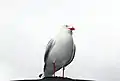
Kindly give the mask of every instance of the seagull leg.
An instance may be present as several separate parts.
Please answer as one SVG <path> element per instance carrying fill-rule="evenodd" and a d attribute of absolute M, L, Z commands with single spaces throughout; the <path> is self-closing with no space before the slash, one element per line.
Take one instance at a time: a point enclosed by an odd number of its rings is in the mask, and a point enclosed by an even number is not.
<path fill-rule="evenodd" d="M 65 67 L 63 65 L 63 79 L 64 77 L 64 73 Z"/>
<path fill-rule="evenodd" d="M 53 63 L 54 75 L 55 78 L 55 73 L 56 69 L 55 60 Z"/>

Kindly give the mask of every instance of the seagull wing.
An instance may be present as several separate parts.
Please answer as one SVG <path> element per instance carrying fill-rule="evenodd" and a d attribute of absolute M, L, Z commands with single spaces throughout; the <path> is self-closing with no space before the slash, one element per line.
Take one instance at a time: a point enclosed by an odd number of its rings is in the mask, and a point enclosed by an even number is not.
<path fill-rule="evenodd" d="M 44 57 L 44 62 L 46 63 L 48 57 L 50 52 L 55 44 L 55 42 L 52 38 L 48 43 L 46 49 Z"/>

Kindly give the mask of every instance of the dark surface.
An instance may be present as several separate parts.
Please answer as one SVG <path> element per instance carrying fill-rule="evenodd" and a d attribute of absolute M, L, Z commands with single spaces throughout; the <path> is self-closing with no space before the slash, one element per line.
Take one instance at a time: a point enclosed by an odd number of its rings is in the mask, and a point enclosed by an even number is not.
<path fill-rule="evenodd" d="M 57 77 L 45 77 L 47 78 L 39 79 L 34 79 L 26 80 L 28 79 L 20 80 L 10 80 L 13 81 L 95 81 L 93 80 L 88 80 L 76 79 L 67 78 Z"/>

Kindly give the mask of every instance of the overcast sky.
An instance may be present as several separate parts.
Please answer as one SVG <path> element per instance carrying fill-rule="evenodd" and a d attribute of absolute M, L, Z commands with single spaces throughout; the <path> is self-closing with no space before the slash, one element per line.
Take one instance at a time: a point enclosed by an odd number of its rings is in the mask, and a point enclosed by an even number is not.
<path fill-rule="evenodd" d="M 44 63 L 43 59 L 46 45 L 49 40 L 56 35 L 60 27 L 65 24 L 73 24 L 76 29 L 73 36 L 77 48 L 75 58 L 71 64 L 67 66 L 65 72 L 65 76 L 68 77 L 80 79 L 93 79 L 97 81 L 120 81 L 120 23 L 120 4 L 119 0 L 0 0 L 0 81 L 6 81 L 12 79 L 17 79 L 38 78 L 39 73 L 42 73 Z M 60 76 L 63 74 L 59 71 L 56 75 Z"/>

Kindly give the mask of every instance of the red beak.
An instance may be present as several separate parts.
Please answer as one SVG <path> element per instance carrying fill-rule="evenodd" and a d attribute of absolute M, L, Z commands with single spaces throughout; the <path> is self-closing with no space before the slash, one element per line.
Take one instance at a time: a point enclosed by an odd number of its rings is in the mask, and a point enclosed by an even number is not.
<path fill-rule="evenodd" d="M 75 30 L 75 28 L 71 27 L 73 28 L 69 28 L 67 29 L 74 30 Z"/>

